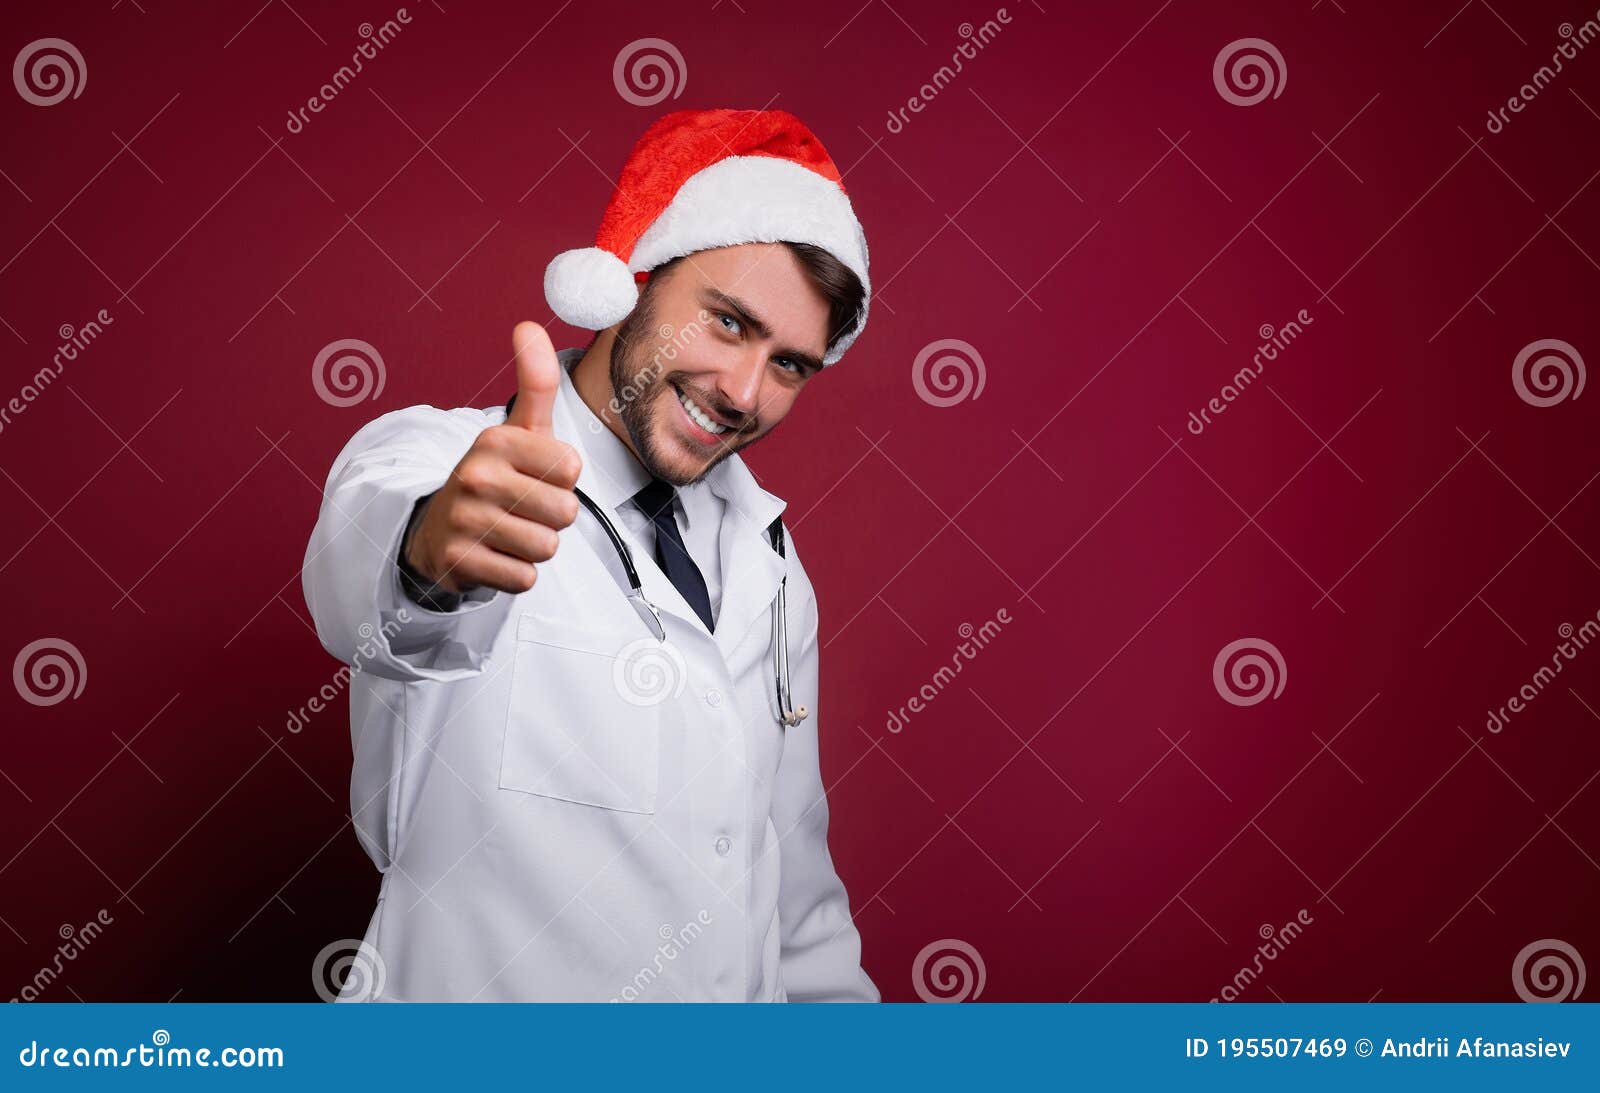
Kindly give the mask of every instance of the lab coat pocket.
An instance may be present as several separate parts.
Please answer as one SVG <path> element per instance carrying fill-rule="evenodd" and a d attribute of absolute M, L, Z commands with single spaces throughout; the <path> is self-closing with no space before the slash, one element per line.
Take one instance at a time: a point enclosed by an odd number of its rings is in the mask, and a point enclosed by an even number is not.
<path fill-rule="evenodd" d="M 670 662 L 671 657 L 619 637 L 616 631 L 575 626 L 572 621 L 531 612 L 518 621 L 512 684 L 506 719 L 500 778 L 502 788 L 626 812 L 654 813 L 657 795 L 661 706 L 637 684 L 641 658 L 657 655 Z M 647 643 L 662 650 L 671 649 L 648 637 Z"/>

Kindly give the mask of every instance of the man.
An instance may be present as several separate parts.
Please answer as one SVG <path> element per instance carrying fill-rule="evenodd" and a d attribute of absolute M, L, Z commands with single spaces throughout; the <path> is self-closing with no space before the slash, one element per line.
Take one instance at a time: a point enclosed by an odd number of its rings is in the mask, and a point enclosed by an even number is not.
<path fill-rule="evenodd" d="M 505 409 L 413 407 L 387 414 L 360 430 L 334 463 L 304 566 L 304 591 L 325 648 L 352 666 L 352 813 L 363 845 L 383 874 L 377 905 L 342 997 L 394 1000 L 873 1000 L 879 994 L 860 966 L 860 940 L 826 845 L 828 812 L 818 764 L 818 613 L 813 589 L 779 517 L 786 504 L 759 487 L 737 453 L 773 430 L 820 371 L 836 362 L 865 324 L 869 291 L 866 242 L 831 159 L 799 120 L 781 110 L 673 112 L 650 127 L 632 151 L 591 248 L 559 254 L 545 274 L 546 299 L 564 321 L 599 332 L 589 346 L 556 353 L 542 327 L 524 322 L 514 330 L 517 392 Z"/>

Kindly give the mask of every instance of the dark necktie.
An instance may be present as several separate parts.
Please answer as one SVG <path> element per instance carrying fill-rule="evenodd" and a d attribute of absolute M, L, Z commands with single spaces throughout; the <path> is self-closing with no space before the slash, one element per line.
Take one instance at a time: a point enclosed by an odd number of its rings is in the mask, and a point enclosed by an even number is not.
<path fill-rule="evenodd" d="M 674 487 L 661 479 L 652 479 L 650 483 L 634 495 L 635 502 L 654 524 L 656 535 L 655 559 L 688 604 L 704 622 L 708 631 L 713 631 L 715 626 L 706 584 L 700 571 L 687 551 L 673 513 Z"/>

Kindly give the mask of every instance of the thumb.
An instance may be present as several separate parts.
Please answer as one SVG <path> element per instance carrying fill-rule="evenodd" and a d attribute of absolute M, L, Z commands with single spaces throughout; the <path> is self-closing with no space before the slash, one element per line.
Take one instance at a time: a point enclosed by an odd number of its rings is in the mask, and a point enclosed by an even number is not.
<path fill-rule="evenodd" d="M 506 424 L 548 433 L 553 430 L 552 417 L 554 404 L 560 385 L 560 366 L 547 332 L 538 323 L 523 321 L 513 329 L 517 390 L 516 399 Z"/>

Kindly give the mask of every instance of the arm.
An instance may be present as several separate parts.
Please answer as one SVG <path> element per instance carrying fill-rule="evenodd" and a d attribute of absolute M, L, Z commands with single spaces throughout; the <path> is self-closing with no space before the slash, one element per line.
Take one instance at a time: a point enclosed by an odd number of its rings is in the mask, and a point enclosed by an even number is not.
<path fill-rule="evenodd" d="M 819 617 L 814 593 L 789 539 L 790 660 L 795 701 L 812 705 L 810 717 L 787 730 L 774 792 L 773 821 L 780 835 L 780 879 L 781 967 L 786 992 L 792 1001 L 879 1001 L 879 993 L 860 965 L 861 939 L 851 917 L 847 893 L 835 869 L 827 845 L 828 808 L 819 765 L 818 722 Z"/>
<path fill-rule="evenodd" d="M 466 592 L 456 611 L 432 610 L 404 594 L 398 562 L 402 541 L 420 501 L 438 490 L 490 420 L 482 410 L 416 406 L 385 414 L 358 431 L 333 464 L 302 569 L 303 590 L 324 647 L 339 660 L 381 677 L 409 682 L 423 680 L 448 681 L 480 672 L 492 641 L 509 612 L 512 597 L 485 587 Z"/>

